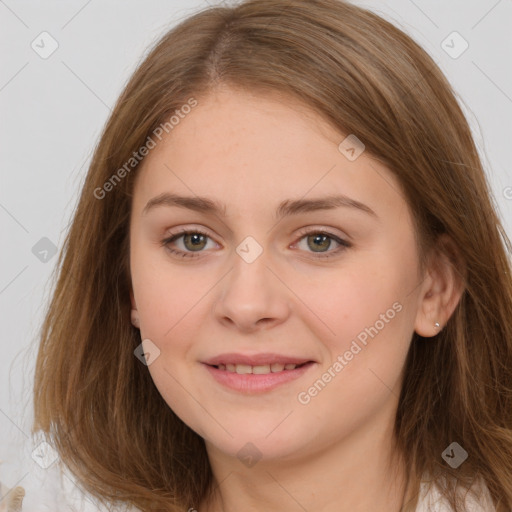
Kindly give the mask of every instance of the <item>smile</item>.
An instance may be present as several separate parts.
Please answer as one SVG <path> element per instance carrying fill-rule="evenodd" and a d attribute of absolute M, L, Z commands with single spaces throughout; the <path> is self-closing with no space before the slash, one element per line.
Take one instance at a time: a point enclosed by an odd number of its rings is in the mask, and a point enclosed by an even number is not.
<path fill-rule="evenodd" d="M 202 363 L 202 365 L 208 372 L 215 382 L 219 384 L 223 387 L 244 394 L 259 394 L 269 392 L 277 388 L 293 381 L 301 377 L 318 363 L 311 361 L 307 361 L 299 364 L 293 363 L 278 363 L 251 365 L 230 363 L 213 365 Z"/>
<path fill-rule="evenodd" d="M 266 374 L 292 370 L 309 363 L 303 363 L 298 365 L 293 363 L 284 364 L 282 363 L 272 363 L 274 364 L 259 365 L 253 366 L 245 364 L 220 364 L 216 366 L 217 369 L 239 374 Z"/>

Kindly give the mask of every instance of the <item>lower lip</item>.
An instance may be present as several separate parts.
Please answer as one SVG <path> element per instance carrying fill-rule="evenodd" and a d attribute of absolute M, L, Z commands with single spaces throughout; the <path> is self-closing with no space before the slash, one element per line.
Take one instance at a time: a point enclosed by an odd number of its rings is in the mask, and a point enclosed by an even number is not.
<path fill-rule="evenodd" d="M 235 372 L 230 372 L 202 363 L 217 382 L 229 388 L 242 393 L 257 393 L 270 391 L 281 385 L 299 378 L 305 374 L 311 368 L 317 363 L 310 362 L 293 370 L 284 370 L 279 372 L 264 374 L 238 374 Z"/>

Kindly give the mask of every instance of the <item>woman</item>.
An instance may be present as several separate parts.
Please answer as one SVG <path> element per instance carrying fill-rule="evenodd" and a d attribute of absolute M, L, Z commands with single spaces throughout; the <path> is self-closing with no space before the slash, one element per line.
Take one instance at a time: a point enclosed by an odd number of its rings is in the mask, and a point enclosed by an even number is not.
<path fill-rule="evenodd" d="M 449 84 L 430 57 L 404 33 L 371 12 L 337 0 L 250 0 L 232 8 L 210 8 L 187 19 L 164 36 L 133 75 L 111 115 L 94 156 L 61 258 L 59 279 L 42 330 L 36 370 L 34 432 L 43 431 L 82 486 L 105 504 L 125 504 L 145 510 L 212 512 L 237 509 L 341 511 L 356 510 L 509 510 L 512 505 L 512 289 L 508 240 L 498 218 L 471 133 Z"/>

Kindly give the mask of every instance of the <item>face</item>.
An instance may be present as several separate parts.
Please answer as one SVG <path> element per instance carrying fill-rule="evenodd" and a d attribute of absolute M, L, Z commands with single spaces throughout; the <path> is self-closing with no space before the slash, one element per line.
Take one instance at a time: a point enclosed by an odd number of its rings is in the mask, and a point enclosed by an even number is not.
<path fill-rule="evenodd" d="M 147 368 L 164 400 L 183 421 L 205 439 L 209 450 L 235 457 L 241 449 L 258 451 L 258 456 L 292 460 L 339 443 L 361 429 L 379 428 L 388 423 L 396 408 L 402 370 L 413 331 L 418 308 L 420 278 L 412 218 L 397 181 L 389 171 L 356 145 L 353 153 L 343 135 L 303 105 L 272 96 L 220 89 L 204 98 L 147 156 L 137 174 L 131 211 L 130 246 L 133 312 L 138 315 L 142 339 L 153 355 Z M 172 200 L 171 195 L 191 198 L 187 200 Z M 208 198 L 206 205 L 197 199 Z"/>

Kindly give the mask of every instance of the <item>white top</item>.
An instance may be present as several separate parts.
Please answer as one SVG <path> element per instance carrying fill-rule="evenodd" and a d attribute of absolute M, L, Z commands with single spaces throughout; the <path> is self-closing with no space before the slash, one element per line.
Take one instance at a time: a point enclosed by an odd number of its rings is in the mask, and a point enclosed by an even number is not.
<path fill-rule="evenodd" d="M 44 470 L 40 476 L 41 480 L 37 486 L 30 486 L 30 481 L 25 484 L 26 488 L 19 485 L 10 489 L 0 483 L 0 512 L 97 512 L 103 509 L 89 497 L 85 497 L 74 484 L 71 477 L 61 472 L 57 464 Z M 420 487 L 420 495 L 416 512 L 454 512 L 446 500 L 441 496 L 437 486 L 433 486 L 428 493 L 427 482 L 421 482 Z M 468 492 L 466 497 L 465 512 L 495 512 L 487 486 L 479 479 L 474 485 L 478 498 L 477 502 Z M 121 509 L 125 512 L 140 512 L 135 507 Z M 461 489 L 463 496 L 466 490 Z"/>
<path fill-rule="evenodd" d="M 470 494 L 466 488 L 460 488 L 459 492 L 462 498 L 465 494 L 464 512 L 496 512 L 496 508 L 493 506 L 491 497 L 487 486 L 482 479 L 477 479 L 472 488 L 478 498 L 474 498 L 472 493 Z M 427 494 L 428 485 L 425 481 L 420 484 L 420 496 L 416 512 L 453 512 L 453 508 L 449 504 L 447 500 L 441 494 L 437 486 L 433 486 Z"/>

